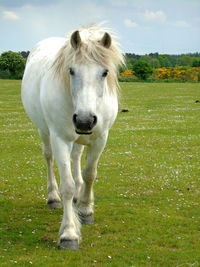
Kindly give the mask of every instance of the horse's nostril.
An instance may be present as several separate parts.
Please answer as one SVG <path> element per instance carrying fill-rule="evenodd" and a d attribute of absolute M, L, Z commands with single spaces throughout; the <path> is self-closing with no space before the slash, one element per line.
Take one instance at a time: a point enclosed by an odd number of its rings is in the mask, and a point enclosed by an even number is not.
<path fill-rule="evenodd" d="M 97 116 L 94 115 L 93 118 L 93 127 L 96 125 L 97 121 Z"/>
<path fill-rule="evenodd" d="M 76 124 L 77 118 L 77 114 L 74 114 L 72 119 L 74 124 Z"/>

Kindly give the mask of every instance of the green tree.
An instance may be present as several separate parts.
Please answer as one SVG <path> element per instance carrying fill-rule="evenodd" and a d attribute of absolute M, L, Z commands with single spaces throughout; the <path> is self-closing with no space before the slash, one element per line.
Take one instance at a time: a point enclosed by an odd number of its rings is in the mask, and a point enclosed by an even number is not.
<path fill-rule="evenodd" d="M 27 59 L 30 52 L 31 51 L 22 51 L 18 53 L 20 53 L 20 54 L 23 58 Z"/>
<path fill-rule="evenodd" d="M 192 61 L 193 61 L 192 57 L 185 55 L 183 56 L 181 56 L 178 60 L 179 65 L 182 66 L 191 66 L 192 65 Z"/>
<path fill-rule="evenodd" d="M 10 51 L 9 51 L 1 54 L 0 59 L 0 73 L 4 72 L 10 73 L 10 77 L 6 77 L 9 78 L 14 78 L 18 79 L 22 78 L 25 66 L 25 64 L 26 60 L 18 53 Z"/>
<path fill-rule="evenodd" d="M 152 73 L 153 72 L 151 67 L 150 64 L 145 61 L 141 60 L 138 61 L 134 64 L 132 70 L 133 68 L 134 73 L 138 78 L 142 80 L 146 80 Z"/>
<path fill-rule="evenodd" d="M 195 59 L 192 64 L 192 67 L 200 67 L 200 60 Z"/>
<path fill-rule="evenodd" d="M 169 60 L 168 55 L 159 55 L 158 58 L 160 65 L 160 67 L 171 67 L 172 65 Z"/>
<path fill-rule="evenodd" d="M 160 63 L 158 59 L 156 58 L 152 58 L 152 62 L 151 65 L 153 69 L 158 68 L 160 68 Z"/>
<path fill-rule="evenodd" d="M 154 70 L 154 68 L 158 68 L 160 67 L 160 63 L 158 59 L 159 58 L 156 58 L 157 53 L 156 55 L 155 53 L 155 57 L 154 54 L 151 54 L 151 55 L 154 55 L 152 56 L 150 56 L 150 53 L 149 55 L 147 55 L 141 56 L 141 60 L 146 61 Z"/>

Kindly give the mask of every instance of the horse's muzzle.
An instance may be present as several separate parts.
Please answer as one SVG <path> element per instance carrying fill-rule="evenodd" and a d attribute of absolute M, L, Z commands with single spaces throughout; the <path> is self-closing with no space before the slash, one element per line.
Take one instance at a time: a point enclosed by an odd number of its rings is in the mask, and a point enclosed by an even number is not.
<path fill-rule="evenodd" d="M 85 135 L 92 134 L 92 130 L 97 123 L 97 116 L 90 114 L 86 116 L 85 114 L 76 114 L 76 112 L 73 116 L 72 120 L 74 124 L 76 133 L 79 134 L 83 134 Z"/>

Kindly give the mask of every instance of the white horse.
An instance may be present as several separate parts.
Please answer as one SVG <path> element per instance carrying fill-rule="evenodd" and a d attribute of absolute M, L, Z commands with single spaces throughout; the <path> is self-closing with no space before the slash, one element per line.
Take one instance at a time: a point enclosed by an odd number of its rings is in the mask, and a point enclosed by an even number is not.
<path fill-rule="evenodd" d="M 47 203 L 49 208 L 61 208 L 61 201 L 53 169 L 53 154 L 58 166 L 60 177 L 60 193 L 63 200 L 64 213 L 59 233 L 59 248 L 75 250 L 79 249 L 80 235 L 80 223 L 90 224 L 94 223 L 94 208 L 93 183 L 97 173 L 97 163 L 106 143 L 109 131 L 117 115 L 118 109 L 118 102 L 117 91 L 118 85 L 117 78 L 118 66 L 124 63 L 123 56 L 115 40 L 104 28 L 94 26 L 84 27 L 72 33 L 69 38 L 51 38 L 43 40 L 36 45 L 30 54 L 27 62 L 22 83 L 22 102 L 29 117 L 38 128 L 40 136 L 43 142 L 43 153 L 47 163 L 48 191 L 48 199 Z M 83 172 L 83 178 L 81 172 L 81 156 L 84 146 L 87 146 L 86 165 Z M 78 209 L 79 220 L 74 209 L 73 200 Z M 72 176 L 70 156 L 73 161 L 73 176 Z"/>

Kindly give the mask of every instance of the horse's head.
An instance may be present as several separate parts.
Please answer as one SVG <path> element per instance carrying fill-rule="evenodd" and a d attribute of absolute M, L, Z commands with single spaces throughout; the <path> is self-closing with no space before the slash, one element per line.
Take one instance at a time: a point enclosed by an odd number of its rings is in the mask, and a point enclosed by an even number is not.
<path fill-rule="evenodd" d="M 108 85 L 107 84 L 107 76 L 110 70 L 108 69 L 98 62 L 94 60 L 90 60 L 89 57 L 91 53 L 97 53 L 97 51 L 93 51 L 88 44 L 82 41 L 79 31 L 75 31 L 71 36 L 70 42 L 72 47 L 76 52 L 77 56 L 85 51 L 84 60 L 76 60 L 71 64 L 69 69 L 70 77 L 70 84 L 72 97 L 74 108 L 73 121 L 75 129 L 78 134 L 91 134 L 93 129 L 98 122 L 98 114 L 97 109 L 100 104 L 104 94 L 105 89 Z M 106 32 L 99 42 L 97 43 L 105 49 L 109 49 L 111 45 L 111 36 Z M 96 56 L 94 54 L 93 58 Z"/>

